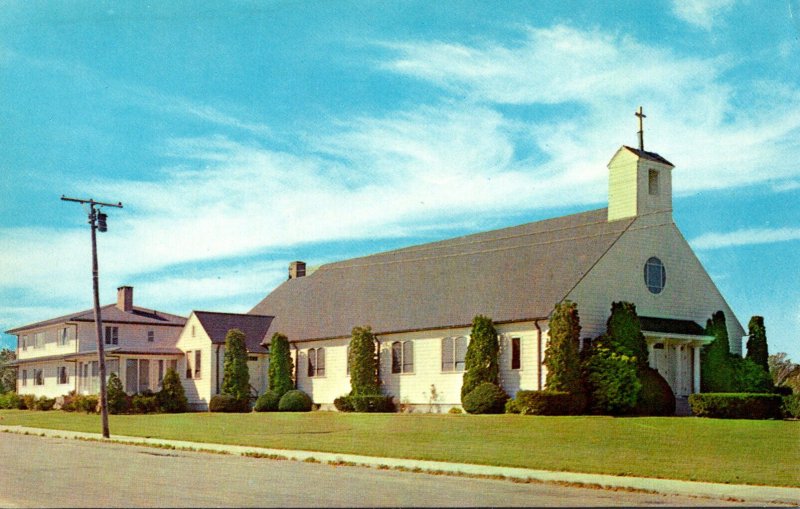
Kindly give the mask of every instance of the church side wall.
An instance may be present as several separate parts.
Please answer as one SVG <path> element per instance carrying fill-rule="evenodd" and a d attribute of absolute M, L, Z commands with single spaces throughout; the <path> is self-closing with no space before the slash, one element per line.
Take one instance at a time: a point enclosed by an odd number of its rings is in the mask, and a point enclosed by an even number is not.
<path fill-rule="evenodd" d="M 205 410 L 216 387 L 215 348 L 196 316 L 192 315 L 186 324 L 181 333 L 176 345 L 183 353 L 183 357 L 178 361 L 178 374 L 183 385 L 190 408 L 198 410 Z M 201 362 L 199 378 L 188 378 L 186 376 L 187 363 L 186 352 L 201 351 Z M 194 353 L 191 360 L 194 362 Z"/>
<path fill-rule="evenodd" d="M 380 350 L 380 377 L 382 381 L 382 394 L 394 396 L 396 403 L 410 410 L 425 411 L 445 411 L 454 406 L 460 406 L 460 391 L 463 379 L 463 371 L 442 371 L 442 338 L 464 336 L 469 338 L 470 328 L 456 328 L 383 335 L 379 336 Z M 323 409 L 332 409 L 333 400 L 350 392 L 351 388 L 346 366 L 349 337 L 330 340 L 297 343 L 299 364 L 297 387 L 311 395 L 314 402 L 321 405 Z M 538 390 L 544 382 L 544 373 L 538 372 L 547 332 L 540 334 L 532 322 L 497 325 L 500 343 L 500 384 L 511 397 L 520 389 Z M 392 373 L 392 343 L 410 341 L 413 345 L 413 373 Z M 325 376 L 308 377 L 308 354 L 310 348 L 325 348 Z M 520 338 L 520 369 L 511 369 L 511 350 L 512 338 Z M 540 324 L 541 329 L 546 330 L 546 322 Z"/>
<path fill-rule="evenodd" d="M 707 319 L 719 309 L 725 313 L 732 353 L 741 353 L 743 328 L 677 228 L 664 213 L 638 218 L 610 250 L 569 294 L 567 298 L 577 303 L 581 320 L 583 338 L 593 338 L 604 333 L 612 302 L 623 300 L 633 302 L 639 315 L 692 320 L 704 327 Z M 659 294 L 651 294 L 644 282 L 644 266 L 649 257 L 658 257 L 664 265 L 666 273 L 666 284 Z"/>

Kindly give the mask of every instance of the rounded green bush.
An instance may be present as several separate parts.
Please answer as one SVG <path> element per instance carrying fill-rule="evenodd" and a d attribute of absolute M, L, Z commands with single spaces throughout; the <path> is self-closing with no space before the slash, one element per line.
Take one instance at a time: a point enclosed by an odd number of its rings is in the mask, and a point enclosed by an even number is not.
<path fill-rule="evenodd" d="M 311 410 L 313 403 L 310 397 L 304 392 L 300 390 L 291 390 L 284 394 L 279 401 L 278 409 L 279 411 L 300 412 L 307 412 Z"/>
<path fill-rule="evenodd" d="M 351 401 L 349 396 L 345 395 L 346 396 L 341 396 L 335 399 L 333 403 L 336 409 L 341 412 L 351 412 L 355 411 L 353 404 Z"/>
<path fill-rule="evenodd" d="M 212 397 L 209 403 L 209 412 L 225 412 L 229 413 L 240 412 L 246 412 L 250 409 L 246 409 L 247 403 L 237 399 L 228 394 L 219 394 Z"/>
<path fill-rule="evenodd" d="M 671 416 L 675 414 L 676 404 L 676 400 L 672 390 L 668 383 L 655 369 L 647 367 L 639 371 L 639 380 L 643 386 L 637 402 L 632 411 L 633 415 L 648 416 Z"/>
<path fill-rule="evenodd" d="M 268 390 L 259 396 L 255 404 L 254 409 L 257 412 L 268 412 L 277 411 L 281 397 L 276 391 Z"/>
<path fill-rule="evenodd" d="M 464 396 L 462 400 L 462 405 L 465 411 L 471 414 L 496 414 L 503 413 L 505 409 L 505 404 L 508 399 L 507 394 L 498 386 L 489 382 L 485 382 L 480 384 L 472 391 Z"/>

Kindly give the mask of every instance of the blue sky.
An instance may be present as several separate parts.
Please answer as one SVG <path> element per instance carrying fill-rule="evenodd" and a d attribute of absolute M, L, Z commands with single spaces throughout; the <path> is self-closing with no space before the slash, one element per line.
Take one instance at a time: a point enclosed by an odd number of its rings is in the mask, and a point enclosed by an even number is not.
<path fill-rule="evenodd" d="M 800 217 L 800 24 L 795 0 L 616 1 L 610 2 L 205 2 L 0 2 L 0 330 L 91 307 L 89 232 L 80 206 L 59 201 L 61 194 L 125 203 L 122 210 L 109 210 L 109 232 L 100 235 L 101 301 L 113 302 L 117 285 L 134 285 L 137 304 L 184 315 L 195 309 L 246 312 L 285 278 L 288 261 L 300 259 L 314 265 L 413 244 L 606 206 L 608 161 L 621 144 L 636 144 L 635 108 L 645 106 L 645 146 L 674 162 L 674 219 L 745 327 L 751 315 L 764 314 L 771 352 L 784 351 L 800 362 Z"/>

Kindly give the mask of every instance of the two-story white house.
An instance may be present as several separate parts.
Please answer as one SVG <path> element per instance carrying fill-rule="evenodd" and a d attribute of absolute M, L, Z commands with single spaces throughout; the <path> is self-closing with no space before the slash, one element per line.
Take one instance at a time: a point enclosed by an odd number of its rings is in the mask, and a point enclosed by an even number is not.
<path fill-rule="evenodd" d="M 17 368 L 17 393 L 39 396 L 58 397 L 73 391 L 84 394 L 99 393 L 99 374 L 94 313 L 89 309 L 12 329 L 6 332 L 17 336 L 17 360 L 13 363 Z M 117 303 L 101 307 L 102 329 L 108 374 L 117 372 L 128 394 L 149 390 L 157 391 L 168 368 L 178 369 L 178 363 L 183 361 L 184 355 L 175 345 L 186 321 L 184 317 L 135 306 L 133 302 L 133 288 L 129 286 L 119 287 Z"/>

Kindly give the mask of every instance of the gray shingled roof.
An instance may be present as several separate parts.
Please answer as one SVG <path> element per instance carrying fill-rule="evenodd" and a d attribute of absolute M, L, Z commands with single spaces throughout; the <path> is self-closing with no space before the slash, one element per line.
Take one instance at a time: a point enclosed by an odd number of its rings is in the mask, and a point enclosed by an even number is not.
<path fill-rule="evenodd" d="M 693 321 L 689 320 L 672 319 L 655 317 L 641 316 L 639 318 L 641 329 L 646 332 L 663 333 L 690 335 L 696 335 L 705 336 L 706 332 L 700 325 Z"/>
<path fill-rule="evenodd" d="M 632 152 L 641 158 L 642 158 L 658 162 L 674 167 L 674 165 L 660 155 L 656 153 L 637 149 L 629 146 L 623 145 L 623 148 L 628 150 Z"/>
<path fill-rule="evenodd" d="M 283 332 L 291 341 L 349 336 L 354 326 L 370 325 L 376 333 L 383 333 L 470 325 L 475 314 L 487 315 L 497 322 L 512 322 L 546 317 L 614 243 L 632 222 L 633 218 L 607 222 L 607 208 L 594 211 L 451 239 L 324 265 L 310 275 L 284 282 L 252 309 L 250 313 L 275 316 L 269 332 Z"/>
<path fill-rule="evenodd" d="M 122 311 L 114 304 L 100 307 L 102 323 L 120 323 L 147 324 L 167 326 L 183 326 L 186 321 L 185 317 L 134 306 L 131 312 Z M 90 309 L 18 327 L 5 332 L 9 334 L 16 334 L 26 330 L 69 322 L 94 322 L 94 309 Z"/>
<path fill-rule="evenodd" d="M 228 331 L 232 329 L 239 329 L 245 334 L 247 351 L 255 353 L 266 353 L 267 351 L 261 344 L 266 338 L 267 333 L 273 320 L 273 316 L 265 316 L 253 314 L 243 314 L 200 311 L 193 311 L 213 343 L 218 344 L 224 344 Z"/>

